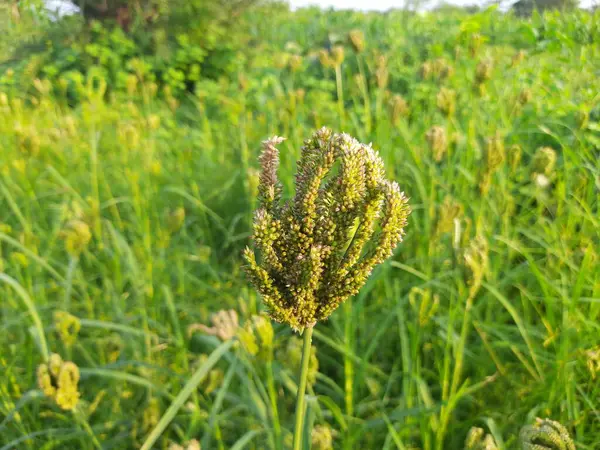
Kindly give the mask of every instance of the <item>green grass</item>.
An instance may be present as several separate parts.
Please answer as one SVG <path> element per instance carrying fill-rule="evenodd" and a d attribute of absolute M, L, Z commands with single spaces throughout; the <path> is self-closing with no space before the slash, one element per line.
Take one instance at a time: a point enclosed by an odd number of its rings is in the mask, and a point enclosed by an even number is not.
<path fill-rule="evenodd" d="M 60 96 L 44 90 L 27 99 L 11 89 L 0 103 L 0 449 L 133 449 L 156 440 L 155 449 L 196 438 L 208 449 L 273 449 L 290 444 L 293 427 L 299 338 L 284 326 L 275 326 L 275 351 L 252 356 L 244 345 L 222 345 L 213 337 L 187 331 L 190 324 L 209 324 L 212 312 L 235 308 L 243 325 L 262 308 L 242 274 L 241 249 L 247 244 L 256 197 L 256 170 L 261 141 L 274 134 L 289 138 L 281 145 L 281 178 L 289 194 L 302 140 L 323 124 L 347 132 L 379 149 L 391 177 L 409 195 L 412 209 L 406 237 L 391 261 L 377 269 L 361 292 L 314 330 L 318 372 L 308 387 L 308 423 L 333 428 L 335 449 L 460 449 L 472 425 L 492 433 L 500 450 L 516 449 L 519 429 L 537 417 L 549 417 L 567 426 L 580 450 L 600 448 L 600 372 L 594 378 L 589 352 L 600 344 L 600 212 L 600 47 L 596 44 L 598 13 L 549 14 L 526 21 L 488 11 L 472 16 L 449 12 L 426 15 L 301 12 L 274 12 L 265 20 L 255 16 L 255 40 L 239 79 L 204 80 L 178 105 L 155 96 L 149 82 L 140 79 L 136 93 L 103 95 L 93 83 L 81 86 L 82 103 L 70 108 Z M 79 365 L 81 401 L 75 413 L 61 410 L 37 389 L 36 368 L 51 351 Z M 344 61 L 338 69 L 321 67 L 317 56 L 328 31 L 343 40 L 352 27 L 366 32 L 366 50 L 357 56 L 347 44 Z M 448 150 L 437 160 L 424 135 L 436 124 L 447 134 Z M 453 72 L 447 77 L 423 78 L 422 64 L 443 57 Z M 455 114 L 448 116 L 438 110 L 436 97 L 442 85 L 456 92 Z M 65 248 L 77 243 L 71 227 L 74 219 L 88 226 L 92 237 L 79 254 Z M 545 174 L 534 158 L 540 147 L 552 147 L 558 159 Z M 54 319 L 54 311 L 66 311 L 78 318 L 79 332 L 73 335 Z M 389 103 L 396 93 L 406 99 L 410 115 L 395 117 Z M 478 64 L 487 61 L 492 65 L 491 77 L 478 86 L 475 81 Z M 298 51 L 304 58 L 295 72 L 285 65 L 286 52 Z M 486 41 L 471 54 L 476 32 Z M 522 91 L 529 91 L 529 102 L 518 103 Z M 523 60 L 514 60 L 520 49 L 527 51 Z"/>

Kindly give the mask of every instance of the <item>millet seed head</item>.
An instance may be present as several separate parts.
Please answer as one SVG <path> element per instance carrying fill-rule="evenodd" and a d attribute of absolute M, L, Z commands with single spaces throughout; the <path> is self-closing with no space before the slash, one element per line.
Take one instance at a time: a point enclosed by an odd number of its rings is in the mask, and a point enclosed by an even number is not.
<path fill-rule="evenodd" d="M 558 422 L 548 419 L 541 419 L 537 418 L 535 424 L 526 426 L 521 429 L 519 436 L 520 443 L 523 450 L 576 450 L 575 445 L 570 436 L 566 428 Z"/>
<path fill-rule="evenodd" d="M 283 203 L 276 174 L 279 153 L 275 147 L 283 138 L 273 138 L 263 143 L 264 150 L 260 160 L 263 172 L 260 178 L 260 205 L 255 214 L 253 239 L 256 251 L 246 247 L 244 254 L 248 276 L 262 296 L 271 318 L 297 329 L 313 326 L 317 321 L 324 320 L 345 300 L 359 291 L 374 267 L 387 259 L 402 239 L 410 210 L 407 198 L 396 183 L 385 180 L 383 162 L 377 152 L 346 134 L 337 134 L 326 128 L 322 128 L 303 144 L 295 181 L 296 193 L 290 200 Z"/>

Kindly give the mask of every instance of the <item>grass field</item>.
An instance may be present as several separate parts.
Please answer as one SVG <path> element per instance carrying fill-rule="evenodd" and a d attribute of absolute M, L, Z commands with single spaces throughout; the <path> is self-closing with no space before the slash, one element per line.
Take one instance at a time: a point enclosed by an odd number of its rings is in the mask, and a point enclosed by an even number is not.
<path fill-rule="evenodd" d="M 270 342 L 268 325 L 256 319 L 263 305 L 243 274 L 241 251 L 248 243 L 257 196 L 258 156 L 262 139 L 282 135 L 280 177 L 289 196 L 301 144 L 318 127 L 327 126 L 373 144 L 385 161 L 387 173 L 409 196 L 412 209 L 405 238 L 390 261 L 379 267 L 359 294 L 315 328 L 307 413 L 314 449 L 384 449 L 461 450 L 471 427 L 482 427 L 502 450 L 519 449 L 518 430 L 542 416 L 562 422 L 580 450 L 600 449 L 600 78 L 599 13 L 545 14 L 528 21 L 490 11 L 469 15 L 448 10 L 420 16 L 396 12 L 387 15 L 302 10 L 252 17 L 254 38 L 237 79 L 201 80 L 183 100 L 160 94 L 152 83 L 137 77 L 126 92 L 107 93 L 101 78 L 90 75 L 79 85 L 80 104 L 70 107 L 53 86 L 38 80 L 27 95 L 7 87 L 0 101 L 0 449 L 139 449 L 169 407 L 172 420 L 153 448 L 165 449 L 197 438 L 204 449 L 277 449 L 290 447 L 301 339 L 285 326 L 274 324 L 274 338 Z M 78 365 L 80 398 L 74 410 L 63 410 L 39 388 L 35 373 L 51 352 Z M 244 330 L 238 345 L 201 331 L 216 312 L 234 309 Z M 176 398 L 193 373 L 199 383 L 187 399 Z M 332 43 L 344 46 L 326 49 L 327 32 Z"/>

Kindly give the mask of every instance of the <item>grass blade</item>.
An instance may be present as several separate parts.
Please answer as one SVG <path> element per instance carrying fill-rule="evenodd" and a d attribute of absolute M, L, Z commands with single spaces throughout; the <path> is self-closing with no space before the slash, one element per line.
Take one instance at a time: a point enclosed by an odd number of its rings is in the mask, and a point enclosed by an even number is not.
<path fill-rule="evenodd" d="M 13 278 L 3 273 L 0 273 L 0 281 L 3 281 L 15 290 L 24 302 L 33 320 L 38 337 L 41 351 L 44 360 L 49 359 L 49 351 L 42 322 L 36 308 L 35 304 L 25 289 Z"/>
<path fill-rule="evenodd" d="M 179 410 L 187 400 L 192 393 L 212 368 L 225 353 L 230 349 L 235 340 L 229 340 L 221 344 L 215 349 L 204 363 L 200 366 L 173 401 L 156 426 L 147 438 L 141 448 L 141 450 L 150 450 L 154 444 L 165 430 L 170 423 L 174 418 Z"/>

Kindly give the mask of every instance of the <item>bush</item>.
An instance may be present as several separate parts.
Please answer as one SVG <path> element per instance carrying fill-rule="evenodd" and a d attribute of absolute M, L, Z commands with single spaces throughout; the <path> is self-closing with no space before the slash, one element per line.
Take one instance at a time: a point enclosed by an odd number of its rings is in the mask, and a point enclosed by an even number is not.
<path fill-rule="evenodd" d="M 201 74 L 206 70 L 206 76 L 226 75 L 238 69 L 236 55 L 246 42 L 245 12 L 257 0 L 241 0 L 228 2 L 225 7 L 218 1 L 144 1 L 112 0 L 107 1 L 79 2 L 83 14 L 70 17 L 63 17 L 38 36 L 33 45 L 29 44 L 13 49 L 5 65 L 7 69 L 0 77 L 0 87 L 27 94 L 36 78 L 48 79 L 57 94 L 64 93 L 71 102 L 78 102 L 77 85 L 92 71 L 106 82 L 108 92 L 129 90 L 139 82 L 152 82 L 175 97 L 192 91 Z"/>

